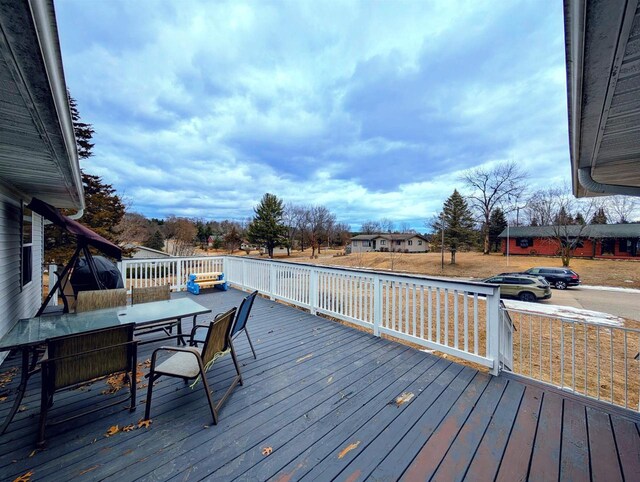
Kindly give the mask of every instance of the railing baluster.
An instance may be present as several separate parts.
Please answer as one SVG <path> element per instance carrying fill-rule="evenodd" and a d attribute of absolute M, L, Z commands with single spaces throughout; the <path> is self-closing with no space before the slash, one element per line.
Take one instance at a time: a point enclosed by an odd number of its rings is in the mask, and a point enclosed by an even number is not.
<path fill-rule="evenodd" d="M 457 350 L 458 346 L 459 329 L 458 324 L 459 324 L 458 315 L 458 291 L 454 289 L 453 293 L 454 299 L 454 346 Z"/>

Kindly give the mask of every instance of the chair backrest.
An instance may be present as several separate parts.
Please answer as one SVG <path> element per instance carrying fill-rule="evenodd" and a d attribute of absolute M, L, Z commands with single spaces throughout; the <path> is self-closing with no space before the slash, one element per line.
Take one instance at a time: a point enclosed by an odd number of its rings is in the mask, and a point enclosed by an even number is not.
<path fill-rule="evenodd" d="M 217 317 L 210 324 L 201 353 L 202 360 L 205 365 L 212 360 L 216 353 L 224 351 L 228 348 L 229 338 L 233 320 L 236 313 L 236 309 L 235 307 Z"/>
<path fill-rule="evenodd" d="M 61 280 L 61 287 L 60 294 L 66 307 L 68 312 L 74 312 L 76 307 L 76 296 L 73 289 L 70 279 L 70 277 L 73 269 L 69 269 L 64 275 Z M 60 268 L 60 273 L 64 267 Z"/>
<path fill-rule="evenodd" d="M 126 289 L 122 288 L 122 289 L 103 290 L 83 291 L 79 292 L 77 298 L 76 313 L 108 308 L 114 308 L 120 306 L 125 306 L 127 303 L 127 294 Z"/>
<path fill-rule="evenodd" d="M 132 288 L 132 304 L 136 304 L 149 302 L 169 300 L 170 298 L 170 287 L 169 283 L 164 285 L 144 288 Z"/>
<path fill-rule="evenodd" d="M 257 290 L 245 297 L 238 309 L 236 318 L 231 335 L 232 337 L 234 336 L 245 328 L 247 320 L 248 320 L 252 306 L 257 295 L 258 291 Z"/>
<path fill-rule="evenodd" d="M 48 384 L 55 390 L 118 372 L 131 371 L 135 362 L 132 355 L 134 347 L 133 337 L 134 325 L 130 324 L 79 334 L 54 338 L 47 340 L 47 358 L 43 363 L 43 382 Z"/>

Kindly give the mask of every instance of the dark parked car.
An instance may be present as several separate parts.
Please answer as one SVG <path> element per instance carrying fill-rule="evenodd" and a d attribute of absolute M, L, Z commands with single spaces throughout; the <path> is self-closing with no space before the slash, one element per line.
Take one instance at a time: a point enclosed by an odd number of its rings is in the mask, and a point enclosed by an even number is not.
<path fill-rule="evenodd" d="M 527 274 L 544 277 L 551 285 L 558 289 L 563 290 L 570 286 L 578 286 L 580 283 L 580 278 L 578 274 L 572 270 L 568 268 L 533 267 L 525 271 L 524 274 Z"/>
<path fill-rule="evenodd" d="M 531 302 L 543 299 L 548 299 L 552 296 L 549 284 L 542 278 L 537 276 L 512 273 L 507 273 L 482 280 L 484 283 L 498 284 L 501 288 L 500 292 L 503 297 L 513 297 L 524 301 Z"/>

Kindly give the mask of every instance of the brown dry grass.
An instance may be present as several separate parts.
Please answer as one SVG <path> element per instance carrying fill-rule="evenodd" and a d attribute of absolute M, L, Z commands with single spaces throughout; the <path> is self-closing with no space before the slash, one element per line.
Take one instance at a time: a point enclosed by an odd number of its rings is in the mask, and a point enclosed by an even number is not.
<path fill-rule="evenodd" d="M 482 255 L 476 252 L 462 252 L 457 254 L 457 263 L 453 265 L 449 264 L 449 256 L 445 255 L 444 271 L 441 267 L 441 257 L 439 253 L 356 253 L 344 256 L 321 255 L 318 259 L 311 260 L 308 253 L 304 256 L 297 252 L 293 257 L 279 259 L 328 265 L 369 268 L 447 277 L 485 278 L 502 272 L 523 270 L 536 266 L 562 267 L 562 263 L 559 257 L 527 256 L 510 256 L 508 267 L 506 257 L 501 254 Z M 579 273 L 583 284 L 635 288 L 640 288 L 640 262 L 632 260 L 610 260 L 573 258 L 569 267 Z"/>

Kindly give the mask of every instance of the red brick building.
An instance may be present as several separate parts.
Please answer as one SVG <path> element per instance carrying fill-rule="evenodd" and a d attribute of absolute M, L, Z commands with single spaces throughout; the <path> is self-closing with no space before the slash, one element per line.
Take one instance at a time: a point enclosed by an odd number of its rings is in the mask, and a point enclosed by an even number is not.
<path fill-rule="evenodd" d="M 577 240 L 576 246 L 571 255 L 578 257 L 586 257 L 616 259 L 635 259 L 640 260 L 640 223 L 627 224 L 574 226 L 542 226 L 538 227 L 528 226 L 511 227 L 503 231 L 499 236 L 502 242 L 502 253 L 507 254 L 507 242 L 510 255 L 543 255 L 552 256 L 559 255 L 559 237 L 565 242 L 573 242 Z"/>

